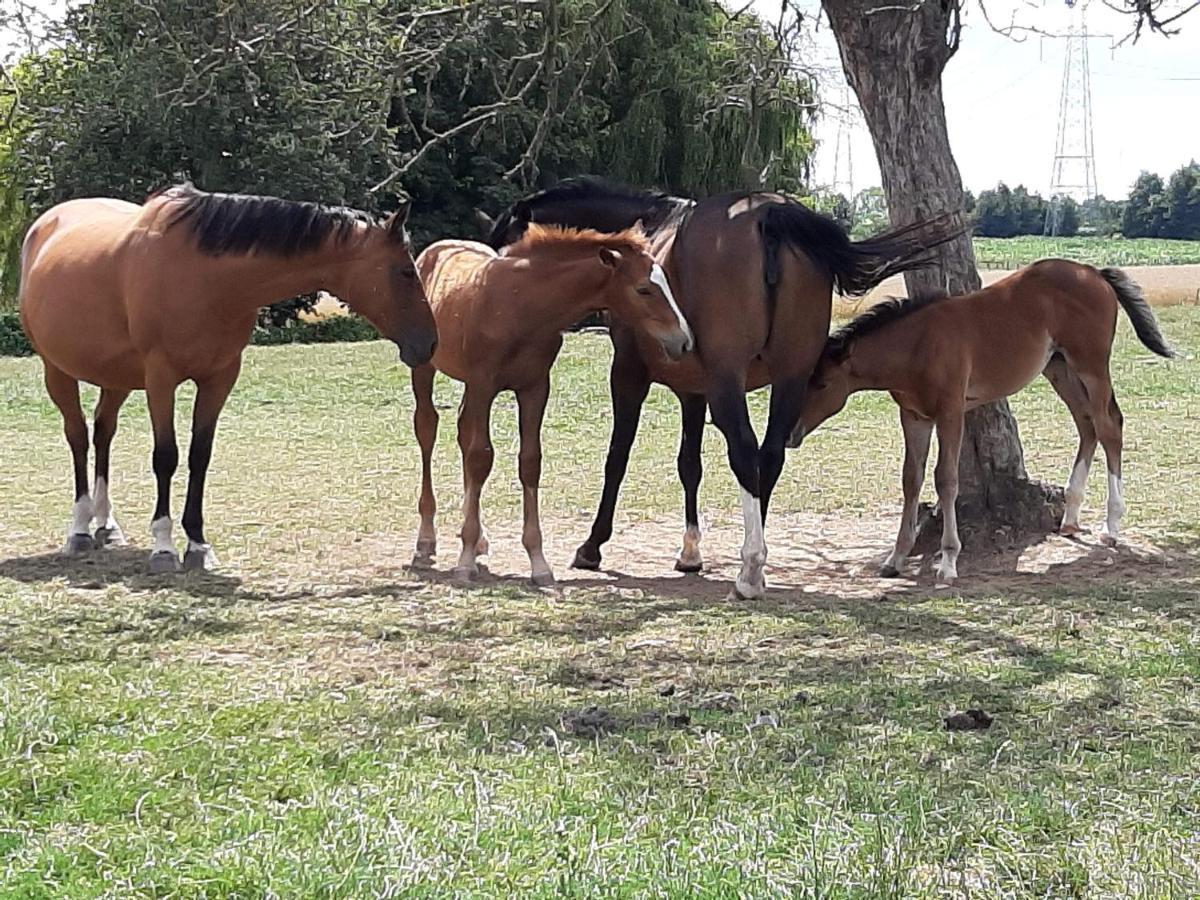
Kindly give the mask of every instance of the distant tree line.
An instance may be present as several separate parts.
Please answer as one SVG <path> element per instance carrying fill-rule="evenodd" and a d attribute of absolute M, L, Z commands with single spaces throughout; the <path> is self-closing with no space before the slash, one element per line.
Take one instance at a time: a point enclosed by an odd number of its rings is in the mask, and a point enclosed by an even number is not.
<path fill-rule="evenodd" d="M 1200 240 L 1200 165 L 1193 161 L 1172 174 L 1165 186 L 1161 177 L 1156 174 L 1143 172 L 1136 181 L 1125 206 L 1122 218 L 1122 233 L 1127 237 L 1152 237 Z"/>

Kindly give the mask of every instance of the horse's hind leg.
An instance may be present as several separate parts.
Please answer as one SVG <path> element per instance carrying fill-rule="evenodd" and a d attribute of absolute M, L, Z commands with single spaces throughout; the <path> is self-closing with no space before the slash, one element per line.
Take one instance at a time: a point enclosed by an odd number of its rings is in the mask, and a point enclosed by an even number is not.
<path fill-rule="evenodd" d="M 589 536 L 577 549 L 572 565 L 573 569 L 598 570 L 602 559 L 601 546 L 611 538 L 616 503 L 621 484 L 626 472 L 630 453 L 638 428 L 642 406 L 648 393 L 650 384 L 649 377 L 635 347 L 614 341 L 614 356 L 610 377 L 610 385 L 613 410 L 613 428 L 605 464 L 602 498 Z"/>
<path fill-rule="evenodd" d="M 117 427 L 119 411 L 129 395 L 128 391 L 107 389 L 102 389 L 95 412 L 93 435 L 95 454 L 95 477 L 93 498 L 94 514 L 97 525 L 94 535 L 95 544 L 100 547 L 125 545 L 126 539 L 113 514 L 109 488 L 110 449 Z"/>
<path fill-rule="evenodd" d="M 729 463 L 739 483 L 744 523 L 744 541 L 741 553 L 742 566 L 735 583 L 735 592 L 743 599 L 762 598 L 766 590 L 764 570 L 767 556 L 767 549 L 764 536 L 758 460 L 759 448 L 746 405 L 743 380 L 732 376 L 712 380 L 708 398 L 714 422 L 726 437 Z"/>
<path fill-rule="evenodd" d="M 1079 516 L 1086 489 L 1086 485 L 1097 442 L 1097 433 L 1089 408 L 1089 400 L 1086 388 L 1061 355 L 1056 354 L 1051 359 L 1043 373 L 1070 411 L 1079 435 L 1079 446 L 1065 491 L 1065 509 L 1059 532 L 1064 535 L 1074 535 L 1081 532 Z"/>
<path fill-rule="evenodd" d="M 420 560 L 431 560 L 436 553 L 436 528 L 435 524 L 436 504 L 432 481 L 431 461 L 437 435 L 439 416 L 433 399 L 433 388 L 436 371 L 432 366 L 420 366 L 412 370 L 411 384 L 415 400 L 414 429 L 420 449 L 422 461 L 422 481 L 419 502 L 420 524 L 416 546 L 416 557 Z"/>
<path fill-rule="evenodd" d="M 494 452 L 490 439 L 490 412 L 496 391 L 476 387 L 468 384 L 464 393 L 458 421 L 458 441 L 462 455 L 464 489 L 462 538 L 462 550 L 453 574 L 460 579 L 469 579 L 478 573 L 476 558 L 482 533 L 480 514 L 481 492 L 493 466 Z"/>
<path fill-rule="evenodd" d="M 187 493 L 182 522 L 188 541 L 183 563 L 184 570 L 209 570 L 217 565 L 216 557 L 204 535 L 203 524 L 203 496 L 207 470 L 210 463 L 217 421 L 230 392 L 239 375 L 241 361 L 239 357 L 233 364 L 215 375 L 198 383 L 193 413 L 193 421 L 188 461 L 189 473 Z"/>
<path fill-rule="evenodd" d="M 903 570 L 906 560 L 914 545 L 918 530 L 918 514 L 921 489 L 923 484 L 933 428 L 933 422 L 901 408 L 900 415 L 905 440 L 905 452 L 902 481 L 904 502 L 899 530 L 893 552 L 881 567 L 880 576 L 890 578 L 897 577 Z"/>
<path fill-rule="evenodd" d="M 93 506 L 88 487 L 87 467 L 88 459 L 88 432 L 80 401 L 78 381 L 46 362 L 45 367 L 45 382 L 49 395 L 63 416 L 64 433 L 73 457 L 74 485 L 74 502 L 71 522 L 62 552 L 66 556 L 76 556 L 94 549 L 94 543 L 90 529 L 93 513 Z"/>
<path fill-rule="evenodd" d="M 1081 365 L 1075 360 L 1069 360 L 1086 390 L 1090 413 L 1097 437 L 1105 452 L 1108 470 L 1108 493 L 1105 532 L 1101 540 L 1108 544 L 1113 545 L 1119 540 L 1120 522 L 1126 508 L 1123 498 L 1122 467 L 1123 433 L 1123 416 L 1115 398 L 1109 373 L 1107 357 L 1092 365 Z"/>
<path fill-rule="evenodd" d="M 943 518 L 943 534 L 941 548 L 941 559 L 937 572 L 937 578 L 941 583 L 952 584 L 957 578 L 957 561 L 961 548 L 957 525 L 956 504 L 958 489 L 959 466 L 961 445 L 964 427 L 964 416 L 962 408 L 944 412 L 937 419 L 939 450 L 935 473 L 935 483 Z"/>
<path fill-rule="evenodd" d="M 533 387 L 518 392 L 520 442 L 519 475 L 523 490 L 523 544 L 529 556 L 532 582 L 540 587 L 554 584 L 554 575 L 544 556 L 538 497 L 542 458 L 540 434 L 550 388 L 548 375 Z"/>
<path fill-rule="evenodd" d="M 707 404 L 703 395 L 677 394 L 681 405 L 682 430 L 680 446 L 677 461 L 678 473 L 684 489 L 685 501 L 685 531 L 682 547 L 675 564 L 676 571 L 691 573 L 702 571 L 703 564 L 700 548 L 701 534 L 698 516 L 698 491 L 703 471 L 701 451 Z"/>

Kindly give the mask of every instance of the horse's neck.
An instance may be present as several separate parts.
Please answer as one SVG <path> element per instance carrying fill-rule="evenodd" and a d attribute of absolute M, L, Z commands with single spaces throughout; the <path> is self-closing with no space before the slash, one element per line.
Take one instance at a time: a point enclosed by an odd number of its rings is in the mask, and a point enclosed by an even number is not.
<path fill-rule="evenodd" d="M 347 276 L 353 259 L 353 247 L 348 244 L 340 246 L 328 242 L 314 251 L 287 257 L 270 254 L 222 257 L 215 260 L 217 272 L 211 289 L 241 306 L 257 308 L 288 298 L 325 291 L 344 299 L 349 289 Z"/>
<path fill-rule="evenodd" d="M 589 251 L 536 262 L 530 271 L 536 271 L 536 286 L 528 295 L 535 318 L 531 321 L 545 324 L 547 330 L 553 325 L 556 332 L 572 325 L 588 314 L 607 308 L 609 277 Z"/>
<path fill-rule="evenodd" d="M 903 389 L 915 373 L 913 360 L 917 336 L 912 328 L 903 328 L 904 322 L 899 322 L 891 327 L 861 338 L 851 352 L 850 365 L 850 376 L 856 390 L 886 390 Z"/>

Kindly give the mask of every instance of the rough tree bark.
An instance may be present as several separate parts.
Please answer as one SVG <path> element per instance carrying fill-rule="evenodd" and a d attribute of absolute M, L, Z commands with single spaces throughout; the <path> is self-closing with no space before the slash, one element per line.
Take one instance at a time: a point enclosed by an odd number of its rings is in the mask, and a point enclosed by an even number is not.
<path fill-rule="evenodd" d="M 961 177 L 950 148 L 942 92 L 942 72 L 959 44 L 960 8 L 957 0 L 917 0 L 900 4 L 891 0 L 822 0 L 838 44 L 845 73 L 858 98 L 876 150 L 891 221 L 898 226 L 937 213 L 964 208 Z M 1062 491 L 1028 479 L 1016 422 L 1005 400 L 968 413 L 960 466 L 959 520 L 967 540 L 972 532 L 992 539 L 998 530 L 1027 532 L 1054 530 L 1062 513 Z M 970 237 L 965 236 L 941 249 L 938 266 L 905 275 L 909 294 L 939 289 L 958 295 L 981 287 Z"/>

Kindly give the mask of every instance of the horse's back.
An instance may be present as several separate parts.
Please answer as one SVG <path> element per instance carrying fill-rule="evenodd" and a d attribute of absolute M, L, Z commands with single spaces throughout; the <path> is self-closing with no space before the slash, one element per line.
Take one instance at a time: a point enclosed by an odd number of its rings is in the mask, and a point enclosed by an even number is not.
<path fill-rule="evenodd" d="M 477 241 L 452 239 L 435 242 L 425 249 L 416 259 L 415 265 L 431 304 L 435 305 L 463 287 L 474 282 L 480 270 L 489 263 L 499 257 L 495 250 L 486 244 Z"/>

